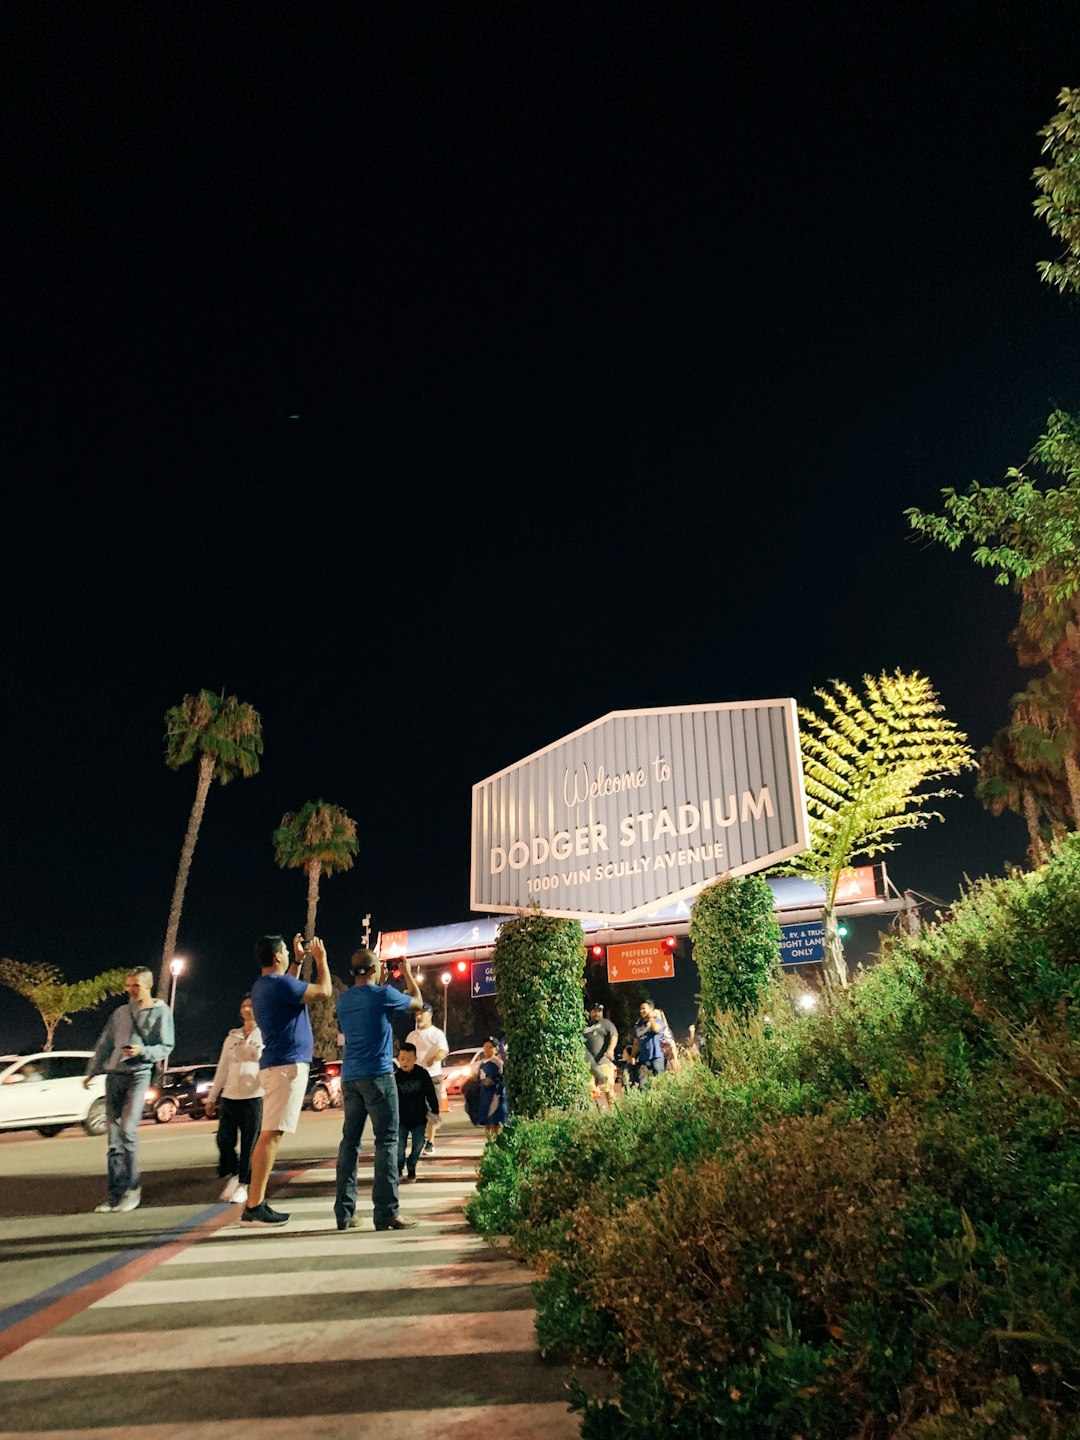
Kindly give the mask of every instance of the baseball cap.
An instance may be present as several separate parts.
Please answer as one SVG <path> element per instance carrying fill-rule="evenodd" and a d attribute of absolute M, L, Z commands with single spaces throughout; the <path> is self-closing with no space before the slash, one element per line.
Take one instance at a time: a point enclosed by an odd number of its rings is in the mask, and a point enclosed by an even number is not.
<path fill-rule="evenodd" d="M 601 1002 L 589 1002 L 588 1009 L 590 1013 L 595 1010 L 603 1012 L 605 1007 Z"/>
<path fill-rule="evenodd" d="M 350 968 L 353 974 L 365 974 L 377 969 L 380 963 L 378 959 L 370 950 L 360 949 L 353 954 L 350 960 Z"/>

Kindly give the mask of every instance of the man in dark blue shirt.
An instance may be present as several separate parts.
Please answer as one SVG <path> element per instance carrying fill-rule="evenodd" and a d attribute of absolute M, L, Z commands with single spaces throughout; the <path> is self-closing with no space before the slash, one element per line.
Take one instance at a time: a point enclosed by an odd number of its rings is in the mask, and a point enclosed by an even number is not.
<path fill-rule="evenodd" d="M 316 981 L 307 984 L 297 977 L 306 953 L 301 934 L 294 936 L 292 959 L 281 936 L 264 936 L 255 947 L 261 973 L 251 989 L 251 1003 L 264 1041 L 259 1069 L 264 1091 L 261 1130 L 253 1152 L 247 1203 L 240 1218 L 243 1225 L 272 1226 L 285 1224 L 290 1216 L 273 1210 L 265 1202 L 265 1192 L 282 1134 L 296 1130 L 302 1108 L 313 1051 L 312 1030 L 306 1007 L 313 999 L 331 997 L 332 987 L 325 949 L 318 937 L 311 940 L 309 950 L 316 967 Z"/>
<path fill-rule="evenodd" d="M 373 1189 L 374 1226 L 376 1230 L 409 1229 L 417 1222 L 399 1216 L 398 1173 L 398 1139 L 399 1117 L 398 1092 L 393 1073 L 393 1034 L 390 1017 L 395 1013 L 421 1010 L 422 996 L 407 959 L 402 962 L 408 995 L 388 986 L 379 959 L 369 950 L 361 949 L 351 957 L 350 966 L 354 980 L 353 988 L 338 998 L 336 1010 L 345 1045 L 342 1084 L 345 1114 L 337 1161 L 335 1215 L 339 1231 L 356 1227 L 357 1167 L 361 1139 L 367 1116 L 371 1116 L 375 1146 Z"/>
<path fill-rule="evenodd" d="M 638 1084 L 644 1086 L 652 1074 L 662 1073 L 667 1068 L 663 1042 L 668 1029 L 665 1015 L 649 1001 L 643 1001 L 639 1010 L 640 1018 L 634 1027 L 634 1041 L 635 1056 L 638 1063 Z"/>

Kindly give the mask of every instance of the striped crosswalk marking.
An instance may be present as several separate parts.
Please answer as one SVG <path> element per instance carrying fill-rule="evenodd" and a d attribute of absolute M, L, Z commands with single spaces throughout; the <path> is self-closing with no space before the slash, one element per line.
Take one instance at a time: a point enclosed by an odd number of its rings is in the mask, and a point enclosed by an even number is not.
<path fill-rule="evenodd" d="M 166 1247 L 156 1268 L 146 1267 L 40 1338 L 31 1339 L 0 1360 L 1 1440 L 121 1440 L 205 1440 L 367 1440 L 440 1440 L 492 1432 L 502 1440 L 576 1440 L 580 1424 L 567 1408 L 566 1374 L 538 1360 L 529 1270 L 477 1237 L 462 1216 L 481 1146 L 471 1137 L 444 1139 L 415 1184 L 401 1187 L 401 1212 L 419 1221 L 411 1231 L 377 1233 L 371 1225 L 371 1163 L 361 1158 L 358 1211 L 363 1227 L 338 1233 L 332 1211 L 335 1176 L 331 1160 L 294 1171 L 272 1202 L 292 1216 L 288 1229 L 246 1231 L 226 1212 L 219 1228 L 202 1226 L 193 1245 Z"/>

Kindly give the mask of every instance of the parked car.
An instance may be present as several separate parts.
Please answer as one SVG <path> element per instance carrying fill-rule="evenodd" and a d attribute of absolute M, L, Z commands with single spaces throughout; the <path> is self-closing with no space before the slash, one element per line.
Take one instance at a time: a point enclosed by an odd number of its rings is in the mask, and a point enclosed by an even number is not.
<path fill-rule="evenodd" d="M 342 1064 L 338 1061 L 326 1061 L 315 1059 L 311 1063 L 303 1107 L 320 1113 L 328 1108 L 341 1106 L 342 1101 L 341 1078 Z"/>
<path fill-rule="evenodd" d="M 187 1115 L 194 1119 L 202 1119 L 205 1114 L 205 1097 L 212 1084 L 217 1065 L 210 1063 L 171 1068 L 160 1077 L 160 1081 L 147 1090 L 144 1106 L 143 1119 L 151 1119 L 160 1124 L 170 1123 L 178 1115 Z"/>
<path fill-rule="evenodd" d="M 471 1064 L 482 1054 L 482 1047 L 469 1047 L 448 1052 L 442 1063 L 442 1072 L 444 1079 L 444 1088 L 447 1096 L 460 1095 L 462 1086 L 469 1076 Z"/>
<path fill-rule="evenodd" d="M 89 1087 L 84 1089 L 83 1080 L 92 1051 L 52 1051 L 23 1056 L 0 1056 L 0 1129 L 37 1129 L 42 1136 L 52 1137 L 66 1127 L 80 1124 L 90 1136 L 102 1135 L 106 1127 L 104 1075 L 94 1077 Z"/>

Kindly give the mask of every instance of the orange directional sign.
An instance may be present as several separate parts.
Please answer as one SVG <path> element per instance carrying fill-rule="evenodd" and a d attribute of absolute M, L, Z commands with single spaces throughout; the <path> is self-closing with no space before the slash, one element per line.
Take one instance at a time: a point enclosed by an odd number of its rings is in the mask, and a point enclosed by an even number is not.
<path fill-rule="evenodd" d="M 607 952 L 607 970 L 609 982 L 615 983 L 670 978 L 674 977 L 674 959 L 669 949 L 660 941 L 647 941 L 638 943 L 609 946 Z"/>

